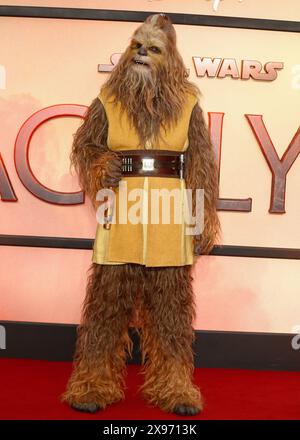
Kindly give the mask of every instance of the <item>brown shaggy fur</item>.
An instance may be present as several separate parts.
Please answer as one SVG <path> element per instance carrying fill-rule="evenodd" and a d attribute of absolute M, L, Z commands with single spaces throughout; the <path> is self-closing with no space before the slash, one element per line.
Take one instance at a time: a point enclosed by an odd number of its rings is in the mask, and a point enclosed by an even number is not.
<path fill-rule="evenodd" d="M 125 397 L 123 393 L 126 352 L 131 353 L 132 349 L 132 343 L 128 335 L 128 327 L 133 314 L 136 296 L 140 288 L 142 267 L 135 265 L 98 265 L 93 263 L 90 268 L 91 273 L 88 278 L 87 291 L 80 325 L 78 329 L 78 336 L 74 361 L 74 369 L 69 382 L 67 390 L 62 399 L 70 404 L 95 402 L 102 408 Z"/>
<path fill-rule="evenodd" d="M 114 168 L 112 164 L 112 158 L 120 160 L 116 153 L 108 149 L 107 145 L 108 123 L 104 107 L 99 99 L 95 98 L 87 110 L 84 116 L 84 121 L 78 129 L 74 136 L 70 158 L 71 163 L 78 175 L 80 184 L 82 188 L 89 196 L 95 208 L 96 206 L 96 195 L 99 189 L 104 188 L 105 179 L 113 175 Z"/>
<path fill-rule="evenodd" d="M 141 390 L 146 400 L 151 404 L 160 406 L 164 411 L 172 411 L 177 405 L 185 405 L 200 409 L 202 408 L 202 401 L 199 389 L 192 383 L 193 363 L 192 345 L 194 338 L 192 322 L 195 317 L 195 308 L 191 283 L 190 267 L 148 268 L 135 264 L 115 265 L 98 265 L 93 263 L 88 281 L 87 292 L 84 304 L 81 324 L 78 328 L 78 335 L 73 372 L 63 399 L 71 405 L 81 403 L 96 403 L 102 408 L 124 398 L 124 391 L 126 368 L 126 355 L 132 353 L 132 343 L 128 334 L 128 327 L 140 296 L 141 317 L 140 326 L 141 346 L 143 365 L 142 373 L 146 376 Z"/>
<path fill-rule="evenodd" d="M 192 323 L 195 317 L 195 307 L 191 281 L 190 266 L 181 267 L 155 268 L 145 268 L 144 272 L 145 286 L 142 307 L 141 347 L 143 364 L 142 372 L 145 376 L 145 381 L 141 388 L 144 396 L 148 402 L 161 408 L 166 411 L 173 411 L 176 406 L 181 405 L 202 409 L 202 401 L 200 391 L 192 382 L 194 363 L 192 344 L 194 340 L 194 334 Z"/>
<path fill-rule="evenodd" d="M 195 317 L 195 307 L 191 282 L 191 266 L 173 267 L 147 267 L 130 263 L 121 265 L 102 265 L 92 264 L 88 282 L 74 360 L 74 369 L 62 399 L 71 405 L 86 404 L 97 404 L 100 408 L 124 398 L 124 391 L 126 367 L 126 354 L 131 353 L 132 343 L 128 335 L 128 327 L 133 320 L 134 314 L 138 310 L 144 380 L 141 390 L 146 400 L 151 404 L 160 406 L 165 411 L 175 411 L 179 405 L 196 411 L 201 409 L 203 404 L 199 388 L 192 382 L 193 368 L 193 355 L 192 346 L 194 335 L 192 324 Z M 134 34 L 131 44 L 112 73 L 104 88 L 109 95 L 114 96 L 128 114 L 139 136 L 141 144 L 146 149 L 145 140 L 157 137 L 161 127 L 175 122 L 180 115 L 186 92 L 201 96 L 197 87 L 188 82 L 183 62 L 176 48 L 176 33 L 169 19 L 158 15 L 149 17 Z M 201 108 L 197 105 L 192 112 L 188 136 L 189 144 L 186 154 L 186 164 L 185 179 L 187 188 L 205 188 L 205 228 L 203 234 L 195 238 L 195 252 L 208 253 L 212 247 L 219 232 L 219 223 L 216 212 L 216 203 L 218 191 L 217 169 L 211 144 Z M 72 149 L 71 160 L 79 176 L 82 187 L 95 203 L 95 193 L 104 184 L 105 176 L 114 177 L 115 170 L 110 159 L 114 153 L 107 148 L 107 132 L 108 124 L 102 104 L 97 97 L 87 111 L 84 122 L 75 135 Z M 149 53 L 146 57 L 148 67 L 134 64 L 133 59 L 140 56 L 137 51 L 141 45 L 158 47 L 161 52 Z"/>
<path fill-rule="evenodd" d="M 204 189 L 204 229 L 202 234 L 194 237 L 194 251 L 196 255 L 203 254 L 208 254 L 219 237 L 220 233 L 220 224 L 216 209 L 219 191 L 218 182 L 218 172 L 215 155 L 204 118 L 202 109 L 197 103 L 192 112 L 189 128 L 189 145 L 185 157 L 186 161 L 185 172 L 186 187 L 193 190 L 200 189 Z M 193 197 L 193 215 L 195 215 L 195 197 Z"/>

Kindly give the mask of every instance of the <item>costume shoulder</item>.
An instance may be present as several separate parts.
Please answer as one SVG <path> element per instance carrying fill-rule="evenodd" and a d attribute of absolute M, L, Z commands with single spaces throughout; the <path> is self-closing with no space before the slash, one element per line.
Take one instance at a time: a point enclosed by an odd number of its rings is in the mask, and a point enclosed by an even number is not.
<path fill-rule="evenodd" d="M 106 89 L 102 87 L 100 90 L 99 95 L 98 93 L 98 98 L 102 103 L 105 108 L 106 104 L 109 104 L 114 102 L 114 97 L 112 96 L 109 97 Z"/>
<path fill-rule="evenodd" d="M 188 94 L 187 92 L 187 99 L 186 104 L 190 111 L 191 113 L 195 106 L 195 105 L 199 103 L 199 101 L 198 96 L 189 92 Z"/>
<path fill-rule="evenodd" d="M 198 101 L 198 96 L 194 94 L 190 93 L 188 93 L 188 97 L 189 101 L 193 107 Z"/>
<path fill-rule="evenodd" d="M 103 105 L 105 105 L 105 101 L 106 101 L 105 97 L 105 93 L 103 89 L 101 89 L 98 95 L 98 98 Z"/>

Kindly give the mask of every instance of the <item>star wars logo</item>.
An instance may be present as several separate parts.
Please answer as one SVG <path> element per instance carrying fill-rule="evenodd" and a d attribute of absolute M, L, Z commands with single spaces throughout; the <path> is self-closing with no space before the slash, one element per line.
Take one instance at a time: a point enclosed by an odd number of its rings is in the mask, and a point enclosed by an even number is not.
<path fill-rule="evenodd" d="M 263 66 L 260 61 L 254 60 L 242 60 L 240 64 L 233 58 L 215 58 L 194 56 L 192 57 L 197 77 L 220 78 L 230 77 L 234 79 L 240 79 L 247 80 L 251 79 L 261 81 L 274 81 L 278 75 L 277 71 L 283 69 L 285 63 L 281 62 L 266 62 Z M 117 64 L 122 54 L 120 53 L 113 53 L 110 58 L 111 64 L 98 64 L 98 72 L 110 72 Z"/>

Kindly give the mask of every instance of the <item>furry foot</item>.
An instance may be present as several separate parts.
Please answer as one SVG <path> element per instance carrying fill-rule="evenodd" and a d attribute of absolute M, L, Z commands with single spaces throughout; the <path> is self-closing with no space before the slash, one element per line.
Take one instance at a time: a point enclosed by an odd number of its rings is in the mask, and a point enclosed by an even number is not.
<path fill-rule="evenodd" d="M 173 412 L 179 415 L 184 415 L 182 416 L 189 415 L 194 415 L 198 414 L 201 410 L 201 408 L 193 406 L 186 405 L 182 404 L 183 405 L 178 405 L 174 407 Z"/>
<path fill-rule="evenodd" d="M 106 406 L 124 398 L 124 392 L 116 381 L 102 381 L 98 378 L 90 380 L 90 377 L 86 378 L 78 377 L 74 376 L 69 380 L 66 391 L 61 395 L 61 401 L 68 404 L 72 408 L 78 411 L 81 411 L 89 413 L 94 413 L 100 410 L 104 410 Z"/>
<path fill-rule="evenodd" d="M 72 403 L 70 406 L 74 409 L 79 411 L 91 413 L 95 413 L 99 410 L 102 409 L 98 404 L 92 402 L 90 403 Z"/>

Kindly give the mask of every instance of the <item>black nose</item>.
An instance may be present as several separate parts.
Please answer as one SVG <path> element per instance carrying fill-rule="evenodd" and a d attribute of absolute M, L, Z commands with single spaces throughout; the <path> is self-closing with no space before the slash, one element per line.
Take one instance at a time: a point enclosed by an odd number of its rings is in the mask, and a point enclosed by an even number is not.
<path fill-rule="evenodd" d="M 144 56 L 148 55 L 147 54 L 147 49 L 143 46 L 138 50 L 138 54 Z"/>

